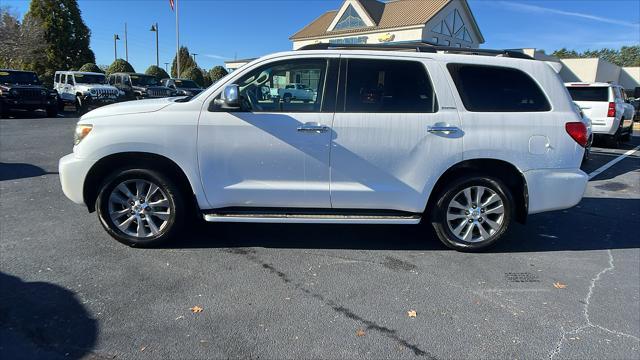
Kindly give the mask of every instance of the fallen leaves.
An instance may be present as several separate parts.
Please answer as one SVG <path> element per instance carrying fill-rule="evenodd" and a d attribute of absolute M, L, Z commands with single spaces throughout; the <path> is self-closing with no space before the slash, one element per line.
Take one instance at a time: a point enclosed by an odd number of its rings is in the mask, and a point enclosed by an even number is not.
<path fill-rule="evenodd" d="M 554 288 L 559 289 L 563 289 L 567 287 L 567 285 L 560 282 L 554 282 L 553 284 Z"/>
<path fill-rule="evenodd" d="M 357 329 L 356 334 L 356 336 L 360 337 L 365 336 L 366 333 L 365 332 L 363 329 Z"/>
<path fill-rule="evenodd" d="M 407 311 L 407 313 L 408 317 L 413 318 L 415 318 L 417 316 L 417 312 L 414 310 L 411 310 Z"/>
<path fill-rule="evenodd" d="M 192 313 L 199 313 L 203 311 L 203 308 L 196 305 L 197 306 L 195 306 L 191 308 L 190 309 Z"/>

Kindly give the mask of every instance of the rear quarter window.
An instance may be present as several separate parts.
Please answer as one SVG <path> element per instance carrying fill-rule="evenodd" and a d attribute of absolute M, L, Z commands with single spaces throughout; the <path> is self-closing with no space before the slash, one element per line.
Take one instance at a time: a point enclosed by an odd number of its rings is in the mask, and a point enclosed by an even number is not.
<path fill-rule="evenodd" d="M 552 109 L 540 86 L 528 75 L 520 70 L 506 67 L 450 63 L 447 67 L 452 77 L 465 108 L 472 112 L 544 112 Z"/>
<path fill-rule="evenodd" d="M 571 96 L 574 101 L 596 101 L 607 102 L 609 98 L 609 87 L 578 87 L 575 86 L 567 88 Z"/>

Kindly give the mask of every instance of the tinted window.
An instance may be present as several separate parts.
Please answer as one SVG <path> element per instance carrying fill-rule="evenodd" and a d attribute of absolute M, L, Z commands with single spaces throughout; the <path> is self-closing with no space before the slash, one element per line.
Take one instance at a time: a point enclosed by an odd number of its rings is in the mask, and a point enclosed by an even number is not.
<path fill-rule="evenodd" d="M 608 91 L 608 87 L 568 87 L 568 90 L 571 96 L 574 101 L 600 101 L 607 102 L 609 97 Z"/>
<path fill-rule="evenodd" d="M 347 59 L 347 77 L 345 87 L 345 101 L 344 112 L 373 113 L 432 113 L 437 111 L 437 101 L 430 81 L 423 64 L 415 61 L 399 61 L 360 59 Z"/>
<path fill-rule="evenodd" d="M 528 74 L 516 69 L 501 67 L 460 64 L 448 64 L 448 68 L 464 105 L 468 111 L 477 112 L 530 112 L 549 111 L 551 106 L 540 88 Z"/>
<path fill-rule="evenodd" d="M 306 59 L 277 62 L 252 71 L 240 79 L 236 83 L 239 87 L 242 100 L 242 110 L 254 112 L 320 112 L 323 99 L 324 80 L 327 66 L 327 59 Z M 305 85 L 305 89 L 296 89 L 296 82 Z"/>

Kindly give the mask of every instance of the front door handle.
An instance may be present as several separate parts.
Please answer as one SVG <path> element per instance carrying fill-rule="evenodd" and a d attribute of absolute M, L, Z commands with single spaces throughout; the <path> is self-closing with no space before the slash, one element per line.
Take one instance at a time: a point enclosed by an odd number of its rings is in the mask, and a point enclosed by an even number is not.
<path fill-rule="evenodd" d="M 328 131 L 329 127 L 325 125 L 322 125 L 316 122 L 307 122 L 297 127 L 297 131 L 302 132 L 308 132 L 323 133 Z"/>
<path fill-rule="evenodd" d="M 429 126 L 426 130 L 430 133 L 440 133 L 449 134 L 458 132 L 460 129 L 454 126 Z"/>

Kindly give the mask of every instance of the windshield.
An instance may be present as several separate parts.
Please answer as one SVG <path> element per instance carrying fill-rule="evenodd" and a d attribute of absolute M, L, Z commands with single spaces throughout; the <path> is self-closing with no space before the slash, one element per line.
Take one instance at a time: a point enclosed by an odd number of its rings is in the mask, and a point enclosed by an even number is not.
<path fill-rule="evenodd" d="M 0 83 L 10 84 L 27 85 L 39 85 L 41 84 L 36 74 L 32 72 L 14 72 L 0 71 Z"/>
<path fill-rule="evenodd" d="M 190 80 L 175 80 L 175 86 L 178 88 L 199 88 L 199 87 L 194 81 Z"/>
<path fill-rule="evenodd" d="M 105 77 L 104 75 L 82 74 L 74 74 L 75 82 L 79 84 L 104 84 L 105 82 Z"/>
<path fill-rule="evenodd" d="M 571 96 L 574 101 L 601 101 L 606 102 L 609 98 L 608 87 L 568 87 L 569 92 Z"/>
<path fill-rule="evenodd" d="M 157 85 L 159 84 L 156 78 L 152 76 L 142 75 L 130 75 L 131 81 L 133 86 L 152 86 Z"/>

